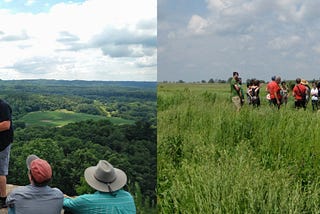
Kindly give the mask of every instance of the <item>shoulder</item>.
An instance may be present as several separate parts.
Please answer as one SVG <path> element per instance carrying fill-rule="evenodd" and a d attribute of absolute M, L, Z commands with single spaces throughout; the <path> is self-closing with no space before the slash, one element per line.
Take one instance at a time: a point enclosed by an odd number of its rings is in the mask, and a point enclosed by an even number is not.
<path fill-rule="evenodd" d="M 61 195 L 63 197 L 64 194 L 63 193 L 61 190 L 57 188 L 53 188 L 49 187 L 51 190 L 53 192 L 58 195 Z"/>
<path fill-rule="evenodd" d="M 31 189 L 33 188 L 29 185 L 25 186 L 21 186 L 16 188 L 11 191 L 7 197 L 7 202 L 11 203 L 10 202 L 12 201 L 23 198 L 27 195 L 31 195 L 35 192 Z"/>
<path fill-rule="evenodd" d="M 124 190 L 120 189 L 122 190 L 118 190 L 117 193 L 118 196 L 127 197 L 132 198 L 132 195 L 128 192 Z"/>
<path fill-rule="evenodd" d="M 28 185 L 24 186 L 20 186 L 13 189 L 9 195 L 13 195 L 19 193 L 27 192 L 32 191 L 32 189 L 31 185 Z"/>

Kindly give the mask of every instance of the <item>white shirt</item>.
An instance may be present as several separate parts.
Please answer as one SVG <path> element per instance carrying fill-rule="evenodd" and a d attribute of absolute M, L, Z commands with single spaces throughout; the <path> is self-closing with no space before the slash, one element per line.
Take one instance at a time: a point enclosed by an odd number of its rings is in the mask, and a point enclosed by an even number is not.
<path fill-rule="evenodd" d="M 311 94 L 312 98 L 310 99 L 314 100 L 318 100 L 318 89 L 316 88 L 312 88 L 311 90 Z"/>

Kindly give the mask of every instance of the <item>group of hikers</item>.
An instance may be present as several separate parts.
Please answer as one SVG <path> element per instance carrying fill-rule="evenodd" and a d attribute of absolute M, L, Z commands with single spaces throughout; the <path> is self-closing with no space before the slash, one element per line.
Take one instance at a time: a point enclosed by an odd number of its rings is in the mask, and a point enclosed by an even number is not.
<path fill-rule="evenodd" d="M 244 104 L 246 102 L 254 107 L 259 107 L 261 104 L 260 95 L 260 90 L 262 86 L 262 82 L 256 79 L 251 79 L 247 84 L 246 92 L 244 92 L 241 79 L 238 72 L 233 72 L 233 76 L 230 82 L 231 90 L 231 98 L 238 112 Z M 320 83 L 312 82 L 312 87 L 310 87 L 308 81 L 300 78 L 296 78 L 296 82 L 292 89 L 292 93 L 291 93 L 294 98 L 294 104 L 295 108 L 299 109 L 301 108 L 306 109 L 307 104 L 311 100 L 313 112 L 314 111 L 318 110 L 319 106 L 320 87 Z M 266 98 L 271 106 L 273 106 L 279 109 L 283 105 L 287 105 L 289 95 L 290 97 L 289 88 L 286 82 L 281 80 L 281 76 L 273 76 L 270 82 L 267 83 L 266 90 L 267 94 Z"/>

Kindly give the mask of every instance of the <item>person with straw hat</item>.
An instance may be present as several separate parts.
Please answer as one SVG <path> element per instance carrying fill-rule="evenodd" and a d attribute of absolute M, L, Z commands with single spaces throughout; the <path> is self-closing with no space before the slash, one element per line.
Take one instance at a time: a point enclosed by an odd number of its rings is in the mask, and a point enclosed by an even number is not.
<path fill-rule="evenodd" d="M 136 209 L 133 198 L 130 193 L 122 189 L 126 185 L 127 181 L 127 177 L 124 171 L 120 169 L 113 167 L 108 161 L 104 160 L 100 160 L 96 166 L 92 166 L 87 168 L 84 173 L 84 177 L 89 186 L 98 191 L 93 194 L 84 194 L 73 198 L 65 195 L 63 206 L 65 212 L 72 213 L 82 214 L 93 213 L 97 214 L 114 213 L 125 213 L 132 214 L 136 213 Z"/>

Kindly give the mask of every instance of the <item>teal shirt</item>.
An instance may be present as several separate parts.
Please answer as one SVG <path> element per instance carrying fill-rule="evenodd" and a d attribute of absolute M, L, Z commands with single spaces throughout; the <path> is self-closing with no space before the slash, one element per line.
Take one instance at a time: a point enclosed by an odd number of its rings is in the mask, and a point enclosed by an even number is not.
<path fill-rule="evenodd" d="M 98 191 L 93 194 L 86 194 L 73 198 L 64 198 L 63 206 L 65 210 L 70 211 L 76 214 L 104 214 L 108 213 L 117 214 L 136 214 L 136 209 L 133 198 L 129 192 L 123 190 L 119 190 L 113 193 L 117 194 L 114 196 L 109 193 L 100 192 Z"/>

